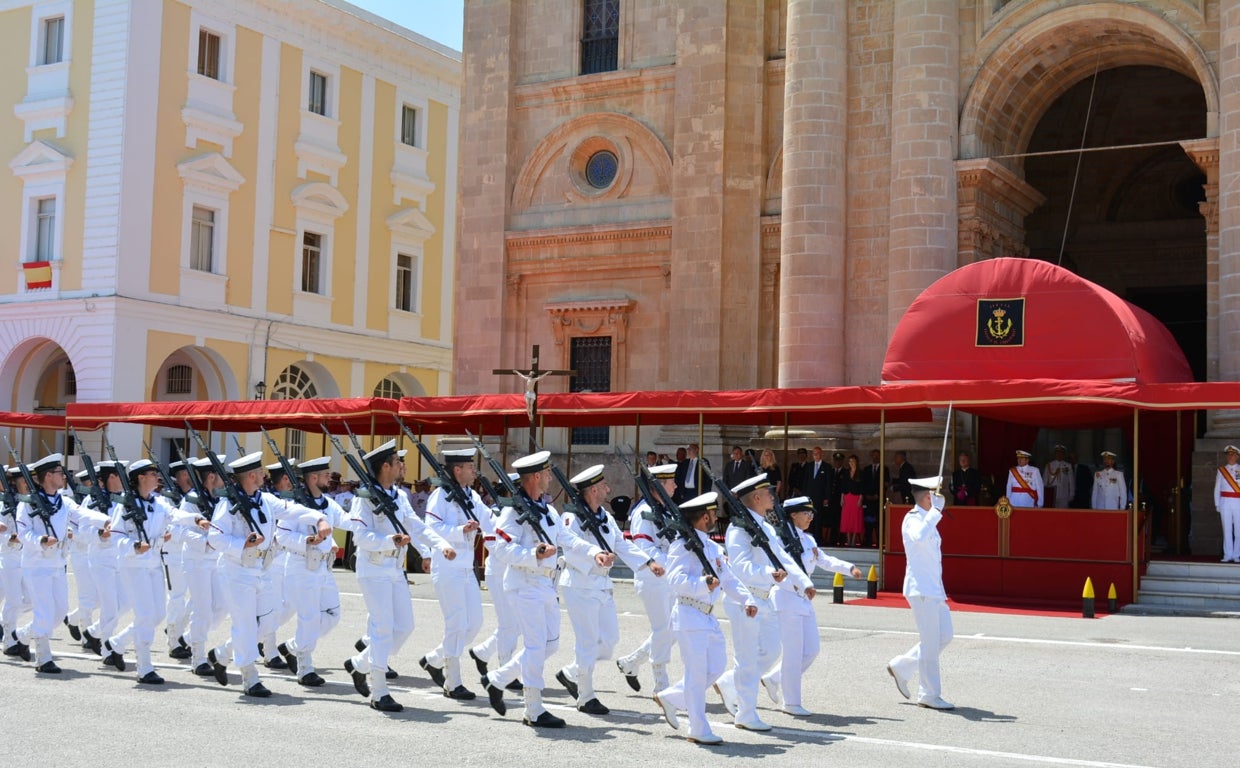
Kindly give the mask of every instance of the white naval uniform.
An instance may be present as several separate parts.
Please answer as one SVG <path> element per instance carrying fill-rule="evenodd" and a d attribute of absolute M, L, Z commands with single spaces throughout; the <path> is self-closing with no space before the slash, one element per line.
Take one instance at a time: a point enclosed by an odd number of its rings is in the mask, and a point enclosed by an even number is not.
<path fill-rule="evenodd" d="M 367 632 L 369 642 L 365 650 L 351 659 L 355 671 L 369 675 L 372 700 L 378 700 L 388 694 L 386 674 L 390 657 L 399 652 L 413 631 L 414 621 L 411 598 L 404 572 L 405 547 L 397 547 L 392 539 L 397 532 L 388 516 L 377 512 L 369 499 L 354 496 L 350 518 L 357 550 L 357 579 L 368 611 Z M 442 551 L 451 548 L 450 544 L 427 526 L 414 513 L 398 487 L 383 490 L 397 505 L 399 519 L 412 541 L 424 554 L 433 548 Z"/>
<path fill-rule="evenodd" d="M 188 585 L 189 597 L 189 625 L 186 637 L 191 649 L 191 666 L 197 667 L 207 662 L 207 645 L 211 630 L 222 623 L 227 614 L 227 607 L 223 577 L 218 565 L 219 551 L 211 544 L 209 531 L 204 531 L 197 526 L 198 518 L 213 520 L 222 508 L 227 515 L 228 503 L 227 499 L 217 499 L 205 510 L 197 504 L 197 493 L 191 492 L 183 499 L 180 508 L 183 515 L 173 518 L 174 525 L 179 529 L 182 542 L 182 564 Z"/>
<path fill-rule="evenodd" d="M 38 488 L 33 492 L 45 498 L 54 510 L 48 525 L 33 513 L 30 502 L 19 502 L 17 509 L 17 529 L 22 542 L 22 570 L 24 587 L 31 600 L 34 615 L 26 633 L 36 646 L 36 664 L 41 665 L 53 660 L 50 645 L 51 632 L 68 616 L 68 594 L 66 568 L 66 537 L 71 519 L 81 527 L 103 530 L 108 521 L 107 516 L 84 507 L 80 508 L 74 501 L 59 494 L 49 497 Z M 39 541 L 44 535 L 57 538 L 57 545 L 45 546 Z"/>
<path fill-rule="evenodd" d="M 755 721 L 759 681 L 771 671 L 779 661 L 781 651 L 780 640 L 781 628 L 771 597 L 776 585 L 773 575 L 777 569 L 786 570 L 788 588 L 802 592 L 814 586 L 809 577 L 793 564 L 793 560 L 783 548 L 774 529 L 763 517 L 752 510 L 746 510 L 753 521 L 761 527 L 768 539 L 770 548 L 781 563 L 772 564 L 764 552 L 753 544 L 749 535 L 734 523 L 728 527 L 725 541 L 731 567 L 747 589 L 753 602 L 760 609 L 755 620 L 744 616 L 744 604 L 736 600 L 725 601 L 725 609 L 732 625 L 734 661 L 732 667 L 720 677 L 719 686 L 724 690 L 735 690 L 739 707 L 735 715 L 736 723 Z"/>
<path fill-rule="evenodd" d="M 120 575 L 130 596 L 133 608 L 132 632 L 138 678 L 154 670 L 151 657 L 151 647 L 154 641 L 156 627 L 166 617 L 167 595 L 160 553 L 164 533 L 168 530 L 173 509 L 164 497 L 156 495 L 150 498 L 137 500 L 143 507 L 147 517 L 140 535 L 138 524 L 133 520 L 124 519 L 127 509 L 121 504 L 114 505 L 112 515 L 112 537 L 116 544 L 120 565 Z M 143 538 L 143 533 L 151 548 L 139 555 L 134 548 Z M 123 644 L 107 637 L 116 653 L 122 652 Z"/>
<path fill-rule="evenodd" d="M 1240 495 L 1222 474 L 1228 473 L 1238 486 L 1240 486 L 1240 463 L 1220 466 L 1215 477 L 1214 496 L 1215 505 L 1221 516 L 1223 545 L 1223 561 L 1240 562 Z"/>
<path fill-rule="evenodd" d="M 668 688 L 656 693 L 660 700 L 688 713 L 690 739 L 712 736 L 705 710 L 707 689 L 719 678 L 727 663 L 726 642 L 716 615 L 723 595 L 742 607 L 742 621 L 754 622 L 758 619 L 743 615 L 743 607 L 758 605 L 739 578 L 732 572 L 722 548 L 701 531 L 693 530 L 703 545 L 704 553 L 720 580 L 720 586 L 712 591 L 707 587 L 707 576 L 700 559 L 678 538 L 669 549 L 666 578 L 676 599 L 671 615 L 671 622 L 684 667 L 684 676 Z"/>
<path fill-rule="evenodd" d="M 462 530 L 471 519 L 457 502 L 451 500 L 440 486 L 432 491 L 426 504 L 424 520 L 431 528 L 450 543 L 457 553 L 457 557 L 449 562 L 437 551 L 432 556 L 431 578 L 444 620 L 444 636 L 439 646 L 426 655 L 428 665 L 445 668 L 445 690 L 450 691 L 463 684 L 459 664 L 461 656 L 469 648 L 481 627 L 483 619 L 481 590 L 473 569 L 473 555 L 478 535 L 494 541 L 494 522 L 488 509 L 478 494 L 471 488 L 464 488 L 472 503 L 471 511 L 481 530 L 467 534 Z"/>
<path fill-rule="evenodd" d="M 1053 506 L 1061 508 L 1068 507 L 1075 494 L 1075 473 L 1072 465 L 1064 460 L 1055 459 L 1051 461 L 1043 468 L 1043 485 L 1048 492 L 1053 490 Z"/>
<path fill-rule="evenodd" d="M 471 649 L 474 656 L 485 662 L 495 658 L 501 666 L 511 660 L 516 653 L 519 634 L 519 622 L 512 603 L 513 596 L 505 590 L 503 586 L 508 565 L 495 555 L 496 545 L 496 537 L 493 532 L 485 536 L 484 541 L 488 551 L 484 566 L 484 578 L 491 596 L 491 600 L 496 616 L 496 628 L 485 640 Z M 491 513 L 492 531 L 501 511 L 499 508 L 492 508 Z"/>
<path fill-rule="evenodd" d="M 179 646 L 180 639 L 186 632 L 189 616 L 188 582 L 184 566 L 183 545 L 183 533 L 185 529 L 181 526 L 173 524 L 169 527 L 170 537 L 161 543 L 161 557 L 167 575 L 166 628 L 167 643 L 170 651 Z M 179 504 L 175 504 L 164 497 L 170 508 L 170 522 L 175 513 L 179 513 Z"/>
<path fill-rule="evenodd" d="M 782 692 L 782 704 L 785 708 L 802 705 L 802 678 L 820 651 L 819 631 L 812 602 L 790 585 L 788 579 L 775 589 L 772 600 L 780 623 L 782 652 L 780 665 L 766 679 Z M 815 569 L 846 575 L 851 574 L 853 564 L 828 555 L 818 548 L 812 536 L 799 529 L 795 531 L 800 539 L 803 550 L 801 558 L 807 572 L 812 575 Z"/>
<path fill-rule="evenodd" d="M 539 539 L 530 525 L 517 522 L 518 511 L 511 507 L 504 507 L 496 524 L 496 547 L 493 553 L 507 565 L 503 587 L 507 592 L 519 623 L 522 640 L 522 649 L 501 667 L 488 675 L 489 682 L 500 689 L 519 676 L 526 691 L 526 716 L 532 721 L 542 714 L 541 691 L 544 686 L 544 668 L 546 659 L 558 649 L 560 632 L 560 613 L 556 589 L 557 557 L 592 557 L 603 551 L 570 531 L 553 506 L 532 500 L 521 490 L 524 500 L 541 512 L 541 525 L 550 543 L 557 548 L 557 556 L 538 560 L 537 553 Z"/>
<path fill-rule="evenodd" d="M 1092 492 L 1091 505 L 1092 509 L 1107 510 L 1119 510 L 1127 508 L 1128 494 L 1125 478 L 1121 470 L 1113 467 L 1103 469 L 1095 472 Z"/>
<path fill-rule="evenodd" d="M 252 508 L 250 514 L 263 540 L 255 547 L 244 546 L 252 531 L 242 512 L 233 513 L 227 500 L 216 508 L 208 536 L 210 546 L 220 551 L 219 564 L 224 595 L 231 621 L 231 643 L 215 649 L 217 661 L 224 666 L 233 661 L 242 673 L 242 686 L 247 689 L 259 682 L 256 665 L 259 638 L 268 634 L 275 606 L 268 570 L 274 557 L 275 532 L 277 520 L 290 514 L 282 502 L 270 494 L 261 491 L 248 498 Z"/>
<path fill-rule="evenodd" d="M 634 573 L 635 592 L 642 602 L 652 630 L 640 647 L 622 660 L 627 667 L 635 671 L 644 661 L 650 661 L 654 670 L 656 691 L 667 687 L 666 666 L 670 660 L 673 635 L 671 628 L 671 613 L 674 597 L 666 577 L 657 577 L 647 568 Z M 659 534 L 657 524 L 644 518 L 643 513 L 652 508 L 647 501 L 643 500 L 630 512 L 630 533 L 633 544 L 644 552 L 646 556 L 666 568 L 671 542 Z"/>
<path fill-rule="evenodd" d="M 329 633 L 340 621 L 340 596 L 332 568 L 334 544 L 331 536 L 313 547 L 306 541 L 317 534 L 317 520 L 312 518 L 316 512 L 334 529 L 348 529 L 347 515 L 335 501 L 326 496 L 319 496 L 315 507 L 296 505 L 302 516 L 299 520 L 280 521 L 277 540 L 287 553 L 284 574 L 285 597 L 293 609 L 297 619 L 294 637 L 284 645 L 297 659 L 297 676 L 304 677 L 315 670 L 312 655 L 318 641 Z"/>
<path fill-rule="evenodd" d="M 919 642 L 905 653 L 892 659 L 888 665 L 900 679 L 908 682 L 916 673 L 919 681 L 918 702 L 941 699 L 940 654 L 953 638 L 952 621 L 942 581 L 941 537 L 937 527 L 943 516 L 940 509 L 927 510 L 915 505 L 905 516 L 901 528 L 906 558 L 906 569 L 903 592 L 911 608 L 919 634 Z"/>
<path fill-rule="evenodd" d="M 579 690 L 578 703 L 584 703 L 596 698 L 593 680 L 594 667 L 598 661 L 611 659 L 619 636 L 618 616 L 613 594 L 614 585 L 610 576 L 610 568 L 598 567 L 592 556 L 579 549 L 565 553 L 566 567 L 559 577 L 563 600 L 574 631 L 574 662 L 565 672 L 569 679 L 577 682 Z M 623 537 L 622 531 L 610 513 L 601 506 L 595 513 L 603 543 L 636 574 L 648 570 L 649 557 L 639 548 Z M 579 512 L 563 514 L 564 525 L 574 535 L 602 549 L 599 539 L 582 524 Z"/>
<path fill-rule="evenodd" d="M 31 606 L 23 584 L 21 563 L 23 547 L 16 519 L 16 508 L 11 513 L 4 511 L 2 519 L 8 530 L 1 535 L 0 543 L 0 596 L 3 600 L 3 608 L 0 612 L 0 624 L 4 629 L 3 647 L 7 648 L 16 644 L 12 632 L 17 628 L 22 612 L 30 610 Z"/>
<path fill-rule="evenodd" d="M 68 623 L 81 629 L 85 628 L 92 623 L 99 604 L 99 595 L 90 566 L 89 554 L 91 537 L 98 535 L 96 531 L 84 529 L 71 521 L 70 526 L 71 537 L 68 546 L 68 556 L 74 575 L 76 604 L 67 617 Z M 9 626 L 8 622 L 0 621 L 5 626 Z"/>
<path fill-rule="evenodd" d="M 88 549 L 89 568 L 94 579 L 98 597 L 99 617 L 87 627 L 81 627 L 82 631 L 100 642 L 107 640 L 115 634 L 120 618 L 132 607 L 128 588 L 120 575 L 118 550 L 114 537 L 104 539 L 97 535 L 86 537 L 89 542 Z M 112 503 L 107 510 L 94 510 L 94 497 L 88 497 L 81 506 L 104 514 L 110 518 L 116 504 Z"/>
<path fill-rule="evenodd" d="M 1042 475 L 1034 465 L 1028 464 L 1023 467 L 1011 467 L 1007 476 L 1005 494 L 1012 506 L 1032 508 L 1044 506 L 1045 496 Z M 1018 473 L 1028 486 L 1029 490 L 1022 488 L 1011 473 Z"/>

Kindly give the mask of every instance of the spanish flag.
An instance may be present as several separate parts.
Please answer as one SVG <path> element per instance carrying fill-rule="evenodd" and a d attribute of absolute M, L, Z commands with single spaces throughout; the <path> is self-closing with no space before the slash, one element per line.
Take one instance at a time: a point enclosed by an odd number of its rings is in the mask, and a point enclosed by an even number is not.
<path fill-rule="evenodd" d="M 52 271 L 50 262 L 46 261 L 39 261 L 35 262 L 27 262 L 23 264 L 23 268 L 27 290 L 44 289 L 50 289 L 52 286 Z"/>

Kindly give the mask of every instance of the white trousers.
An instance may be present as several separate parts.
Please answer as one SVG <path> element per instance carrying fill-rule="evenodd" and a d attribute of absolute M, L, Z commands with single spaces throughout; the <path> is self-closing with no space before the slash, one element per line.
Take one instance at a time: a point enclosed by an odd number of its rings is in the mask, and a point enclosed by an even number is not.
<path fill-rule="evenodd" d="M 368 612 L 367 629 L 369 644 L 353 661 L 356 670 L 362 673 L 385 673 L 388 667 L 390 657 L 398 653 L 414 629 L 414 619 L 410 594 L 404 574 L 396 560 L 390 567 L 370 569 L 365 576 L 359 576 L 358 580 Z M 383 674 L 372 675 L 372 677 L 383 678 Z M 377 695 L 372 685 L 372 694 Z"/>
<path fill-rule="evenodd" d="M 129 608 L 131 603 L 126 586 L 121 578 L 114 558 L 110 557 L 101 562 L 98 558 L 92 558 L 90 569 L 94 577 L 99 600 L 99 617 L 89 628 L 91 635 L 100 640 L 106 640 L 114 634 L 120 618 Z"/>
<path fill-rule="evenodd" d="M 780 655 L 780 624 L 770 600 L 762 600 L 754 596 L 754 600 L 758 607 L 758 615 L 753 618 L 745 617 L 745 606 L 730 599 L 724 601 L 725 609 L 732 626 L 734 666 L 722 675 L 729 679 L 727 685 L 736 688 L 739 706 L 736 721 L 752 720 L 757 717 L 756 712 L 759 680 L 771 671 L 778 662 Z"/>
<path fill-rule="evenodd" d="M 585 702 L 594 698 L 593 672 L 597 661 L 610 659 L 619 638 L 618 616 L 611 590 L 567 588 L 563 590 L 562 598 L 569 615 L 575 636 L 574 659 L 580 701 Z"/>
<path fill-rule="evenodd" d="M 25 568 L 23 572 L 25 587 L 32 600 L 33 616 L 29 631 L 30 637 L 35 640 L 45 640 L 50 638 L 55 627 L 63 621 L 68 611 L 68 599 L 67 576 L 64 568 Z M 40 663 L 50 659 L 40 659 Z"/>
<path fill-rule="evenodd" d="M 1240 559 L 1240 504 L 1236 504 L 1231 500 L 1225 500 L 1221 507 L 1220 512 L 1222 527 L 1223 559 L 1232 561 Z"/>
<path fill-rule="evenodd" d="M 156 626 L 164 620 L 166 613 L 166 588 L 163 572 L 162 568 L 122 568 L 121 574 L 132 600 L 133 606 L 133 639 L 139 662 L 137 671 L 140 676 L 155 670 L 150 661 L 150 649 L 154 640 Z"/>
<path fill-rule="evenodd" d="M 912 680 L 914 673 L 918 675 L 919 684 L 918 701 L 924 701 L 941 697 L 941 686 L 939 658 L 942 650 L 954 638 L 951 615 L 945 600 L 915 596 L 906 598 L 910 604 L 919 634 L 919 643 L 903 654 L 892 659 L 889 663 L 895 673 L 905 680 Z"/>
<path fill-rule="evenodd" d="M 559 648 L 560 612 L 555 590 L 549 583 L 545 586 L 528 586 L 509 594 L 512 606 L 518 618 L 522 642 L 521 651 L 488 677 L 491 683 L 501 688 L 519 676 L 525 688 L 540 690 L 545 687 L 544 678 L 545 660 Z"/>
<path fill-rule="evenodd" d="M 3 608 L 0 612 L 0 623 L 7 632 L 15 630 L 23 611 L 30 610 L 32 606 L 23 582 L 23 573 L 20 563 L 20 552 L 11 560 L 7 557 L 0 561 L 0 587 L 3 591 Z M 3 643 L 6 647 L 12 644 L 10 636 L 6 636 Z"/>
<path fill-rule="evenodd" d="M 217 559 L 187 559 L 183 563 L 189 590 L 189 627 L 187 638 L 192 647 L 193 643 L 205 644 L 212 629 L 222 623 L 227 613 L 227 607 L 223 582 Z M 203 663 L 205 659 L 194 658 L 194 664 Z"/>
<path fill-rule="evenodd" d="M 69 552 L 69 558 L 74 575 L 76 598 L 76 605 L 69 615 L 70 623 L 81 628 L 89 626 L 94 620 L 94 616 L 99 604 L 99 597 L 90 563 L 88 552 L 73 545 Z"/>
<path fill-rule="evenodd" d="M 665 690 L 658 692 L 659 698 L 679 710 L 686 711 L 689 719 L 688 736 L 695 738 L 710 735 L 711 731 L 705 710 L 707 690 L 718 680 L 726 665 L 726 644 L 722 631 L 716 621 L 713 628 L 678 629 L 674 632 L 684 667 L 684 676 Z M 677 610 L 695 610 L 677 606 Z"/>
<path fill-rule="evenodd" d="M 674 602 L 674 596 L 664 578 L 637 577 L 635 581 L 635 590 L 642 603 L 651 627 L 651 632 L 641 646 L 626 657 L 632 665 L 639 665 L 647 661 L 655 665 L 665 665 L 669 663 L 674 636 L 671 627 L 671 613 Z"/>
<path fill-rule="evenodd" d="M 340 597 L 334 577 L 326 564 L 313 571 L 306 569 L 304 557 L 289 557 L 285 570 L 284 581 L 286 599 L 293 607 L 297 620 L 293 646 L 299 660 L 298 675 L 304 675 L 313 670 L 313 665 L 303 671 L 301 661 L 303 653 L 308 657 L 315 649 L 318 641 L 337 625 L 340 617 Z"/>
<path fill-rule="evenodd" d="M 446 658 L 460 658 L 479 632 L 483 619 L 481 593 L 478 582 L 471 570 L 442 569 L 438 571 L 432 570 L 432 582 L 444 620 L 444 633 L 442 645 L 432 654 Z M 427 659 L 434 662 L 438 659 Z"/>
<path fill-rule="evenodd" d="M 252 666 L 258 658 L 258 638 L 269 633 L 269 625 L 273 617 L 274 601 L 268 576 L 261 568 L 249 568 L 222 558 L 219 566 L 231 623 L 232 656 L 236 666 L 243 669 Z"/>
<path fill-rule="evenodd" d="M 802 702 L 802 680 L 803 676 L 820 652 L 820 640 L 814 611 L 786 611 L 778 611 L 782 652 L 779 665 L 766 679 L 782 688 L 783 706 L 800 706 Z"/>
<path fill-rule="evenodd" d="M 176 648 L 180 637 L 185 633 L 190 613 L 188 597 L 188 582 L 183 561 L 180 555 L 166 555 L 165 560 L 168 584 L 166 604 L 166 616 L 168 628 L 168 648 Z"/>
<path fill-rule="evenodd" d="M 502 588 L 502 573 L 488 578 L 493 607 L 495 611 L 497 624 L 496 628 L 488 638 L 473 649 L 477 657 L 488 660 L 496 656 L 501 665 L 511 660 L 516 652 L 519 635 L 519 622 L 512 604 L 512 594 Z"/>

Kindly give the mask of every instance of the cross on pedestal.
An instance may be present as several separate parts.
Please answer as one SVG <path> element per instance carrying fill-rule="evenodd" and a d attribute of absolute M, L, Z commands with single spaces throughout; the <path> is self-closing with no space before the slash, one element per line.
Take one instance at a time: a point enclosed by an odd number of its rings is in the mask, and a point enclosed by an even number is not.
<path fill-rule="evenodd" d="M 525 387 L 524 395 L 529 423 L 529 450 L 534 452 L 536 443 L 537 409 L 537 388 L 539 381 L 548 376 L 574 376 L 578 373 L 573 370 L 540 369 L 539 364 L 539 345 L 532 345 L 531 366 L 526 370 L 512 369 L 495 369 L 491 372 L 496 375 L 516 375 L 524 381 Z"/>

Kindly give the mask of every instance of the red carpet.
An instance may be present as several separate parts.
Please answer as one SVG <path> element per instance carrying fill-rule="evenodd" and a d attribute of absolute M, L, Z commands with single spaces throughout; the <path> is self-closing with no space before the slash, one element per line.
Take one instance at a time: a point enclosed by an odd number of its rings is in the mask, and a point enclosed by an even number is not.
<path fill-rule="evenodd" d="M 1005 600 L 1001 602 L 992 601 L 985 598 L 950 598 L 947 603 L 952 611 L 1040 616 L 1072 618 L 1081 618 L 1081 604 L 1073 606 L 1062 602 Z M 901 593 L 879 592 L 877 598 L 872 600 L 865 598 L 846 600 L 844 604 L 879 607 L 907 608 L 908 604 Z M 1100 600 L 1095 614 L 1100 618 L 1106 616 L 1106 600 Z"/>

